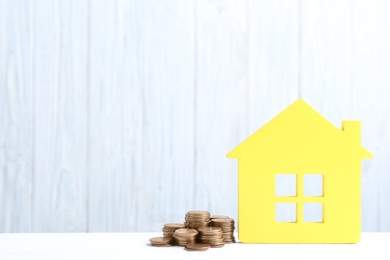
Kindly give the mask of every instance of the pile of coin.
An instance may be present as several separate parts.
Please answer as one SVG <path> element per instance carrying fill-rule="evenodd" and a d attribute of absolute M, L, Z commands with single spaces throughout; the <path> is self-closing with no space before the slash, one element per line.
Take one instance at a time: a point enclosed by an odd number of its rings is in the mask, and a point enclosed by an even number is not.
<path fill-rule="evenodd" d="M 234 219 L 232 219 L 228 217 L 223 216 L 223 218 L 219 217 L 219 218 L 216 217 L 211 219 L 210 227 L 211 226 L 215 227 L 219 227 L 222 229 L 224 241 L 226 243 L 234 243 L 235 241 L 234 233 L 235 225 Z"/>
<path fill-rule="evenodd" d="M 213 248 L 214 247 L 223 247 L 225 243 L 224 240 L 222 230 L 220 227 L 211 227 L 207 226 L 205 227 L 201 227 L 198 229 L 199 235 L 199 240 L 201 243 L 208 244 Z"/>
<path fill-rule="evenodd" d="M 187 227 L 197 229 L 204 226 L 208 226 L 210 222 L 210 213 L 207 211 L 202 211 L 197 210 L 197 211 L 188 211 L 185 217 L 185 223 L 184 223 Z"/>
<path fill-rule="evenodd" d="M 185 247 L 186 250 L 191 251 L 204 251 L 211 247 L 223 247 L 227 243 L 234 243 L 235 239 L 233 234 L 234 230 L 234 220 L 228 216 L 214 215 L 212 217 L 208 211 L 195 210 L 193 211 L 188 211 L 185 217 L 184 224 L 178 223 L 166 223 L 162 229 L 163 233 L 163 237 L 155 237 L 150 239 L 151 245 L 160 247 L 176 245 Z"/>
<path fill-rule="evenodd" d="M 162 230 L 163 232 L 163 237 L 172 238 L 173 238 L 173 235 L 176 229 L 183 228 L 185 228 L 185 226 L 184 224 L 174 223 L 169 223 L 165 224 Z"/>
<path fill-rule="evenodd" d="M 174 231 L 173 237 L 175 241 L 175 244 L 181 246 L 186 246 L 187 244 L 191 244 L 195 243 L 196 238 L 198 234 L 198 231 L 194 229 L 183 228 L 179 228 Z"/>

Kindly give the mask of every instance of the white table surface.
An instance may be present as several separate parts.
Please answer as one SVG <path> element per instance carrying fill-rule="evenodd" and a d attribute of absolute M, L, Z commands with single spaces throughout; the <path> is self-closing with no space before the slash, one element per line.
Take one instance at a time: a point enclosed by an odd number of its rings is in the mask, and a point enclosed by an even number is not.
<path fill-rule="evenodd" d="M 31 260 L 38 259 L 49 259 L 53 260 L 62 259 L 161 259 L 173 259 L 221 259 L 229 257 L 229 259 L 298 259 L 302 260 L 309 259 L 390 259 L 390 233 L 362 233 L 362 240 L 357 244 L 243 244 L 239 243 L 228 244 L 221 248 L 212 248 L 203 252 L 190 252 L 181 247 L 152 247 L 149 243 L 149 238 L 163 235 L 159 233 L 6 233 L 0 234 L 0 260 L 17 259 L 27 259 Z"/>

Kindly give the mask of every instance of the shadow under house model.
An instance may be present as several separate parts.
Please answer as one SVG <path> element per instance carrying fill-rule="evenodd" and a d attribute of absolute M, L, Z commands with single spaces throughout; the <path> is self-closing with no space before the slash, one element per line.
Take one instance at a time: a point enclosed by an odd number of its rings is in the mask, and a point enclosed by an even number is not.
<path fill-rule="evenodd" d="M 373 157 L 371 153 L 361 146 L 361 121 L 342 121 L 342 131 L 333 125 L 303 100 L 299 99 L 231 151 L 227 156 L 238 159 L 239 182 L 238 187 L 238 234 L 240 242 L 245 243 L 356 243 L 360 240 L 361 226 L 361 169 L 362 159 Z"/>

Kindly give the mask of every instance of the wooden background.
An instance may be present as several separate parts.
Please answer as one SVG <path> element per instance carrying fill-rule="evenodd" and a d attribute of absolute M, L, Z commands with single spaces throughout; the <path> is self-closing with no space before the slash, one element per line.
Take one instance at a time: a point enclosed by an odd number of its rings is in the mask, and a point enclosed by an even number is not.
<path fill-rule="evenodd" d="M 194 209 L 204 209 L 237 218 L 237 162 L 226 158 L 226 153 L 299 97 L 303 98 L 338 127 L 343 119 L 362 119 L 362 143 L 376 158 L 363 162 L 362 185 L 362 214 L 364 231 L 390 231 L 390 3 L 386 1 L 314 1 L 310 0 L 282 1 L 192 0 L 188 1 L 64 0 L 0 0 L 0 232 L 42 232 L 159 231 L 165 222 L 183 222 L 186 211 Z"/>

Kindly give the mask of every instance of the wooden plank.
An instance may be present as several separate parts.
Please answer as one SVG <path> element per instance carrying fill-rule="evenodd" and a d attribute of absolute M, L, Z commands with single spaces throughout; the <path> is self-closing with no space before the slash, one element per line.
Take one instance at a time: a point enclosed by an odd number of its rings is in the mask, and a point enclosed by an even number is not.
<path fill-rule="evenodd" d="M 30 19 L 31 6 L 29 1 L 10 1 L 0 0 L 0 7 L 0 210 L 0 232 L 27 232 L 31 230 L 31 189 L 32 175 L 32 117 L 31 113 L 32 99 L 32 89 L 30 77 L 31 65 L 31 54 L 29 46 L 31 42 Z"/>
<path fill-rule="evenodd" d="M 156 3 L 152 1 L 116 1 L 94 1 L 91 7 L 91 58 L 90 121 L 89 196 L 89 231 L 160 231 L 164 222 L 183 221 L 185 212 L 191 206 L 193 193 L 192 191 L 194 147 L 193 104 L 193 10 L 191 1 Z"/>
<path fill-rule="evenodd" d="M 142 177 L 142 167 L 141 163 L 142 153 L 141 147 L 142 141 L 142 103 L 141 88 L 138 84 L 138 65 L 136 34 L 131 35 L 132 30 L 137 30 L 137 25 L 133 25 L 130 21 L 137 12 L 131 7 L 117 1 L 94 1 L 90 7 L 90 36 L 90 63 L 89 140 L 89 168 L 88 181 L 89 185 L 88 194 L 89 199 L 88 208 L 88 231 L 92 232 L 105 231 L 123 231 L 136 229 L 136 221 L 132 219 L 138 216 L 137 202 L 134 198 L 142 187 L 136 187 Z"/>
<path fill-rule="evenodd" d="M 341 126 L 341 122 L 346 116 L 350 116 L 349 111 L 351 111 L 351 94 L 353 87 L 351 84 L 351 48 L 352 42 L 350 26 L 351 26 L 350 2 L 344 1 L 340 3 L 336 1 L 303 1 L 301 10 L 301 93 L 303 98 L 336 126 Z"/>
<path fill-rule="evenodd" d="M 82 232 L 86 230 L 86 198 L 87 118 L 87 91 L 88 82 L 87 78 L 88 64 L 88 1 L 35 1 L 33 9 L 33 50 L 34 124 L 34 179 L 33 210 L 33 232 Z"/>
<path fill-rule="evenodd" d="M 222 214 L 237 219 L 237 162 L 226 159 L 226 154 L 244 139 L 246 132 L 246 111 L 248 75 L 247 7 L 245 2 L 229 1 L 203 1 L 196 1 L 196 124 L 196 157 L 195 208 L 208 210 L 213 214 Z"/>
<path fill-rule="evenodd" d="M 386 14 L 389 10 L 389 5 L 384 1 L 376 1 L 372 3 L 351 1 L 302 1 L 301 54 L 301 91 L 303 97 L 336 126 L 341 126 L 341 119 L 357 119 L 362 120 L 362 144 L 375 155 L 374 160 L 363 161 L 362 188 L 362 231 L 389 231 L 390 204 L 386 203 L 390 195 L 387 186 L 390 180 L 387 173 L 389 164 L 387 158 L 390 151 L 386 148 L 390 142 L 387 134 L 389 127 L 390 106 L 388 101 L 390 94 L 388 87 L 390 83 L 390 77 L 385 68 L 389 68 L 390 19 Z"/>
<path fill-rule="evenodd" d="M 247 126 L 245 138 L 260 128 L 299 97 L 299 68 L 300 64 L 299 55 L 299 1 L 264 1 L 250 0 L 248 6 L 249 27 L 248 38 L 248 53 L 249 66 L 247 102 Z"/>
<path fill-rule="evenodd" d="M 194 140 L 195 132 L 194 125 L 195 101 L 194 90 L 195 75 L 194 36 L 195 21 L 194 14 L 194 1 L 168 1 L 161 3 L 150 1 L 146 3 L 143 10 L 145 38 L 142 40 L 144 45 L 142 52 L 143 68 L 142 76 L 143 82 L 143 163 L 143 171 L 144 179 L 143 184 L 140 188 L 140 203 L 145 206 L 140 207 L 140 217 L 144 220 L 139 230 L 154 231 L 160 231 L 163 224 L 174 221 L 183 223 L 186 212 L 194 207 L 193 197 L 194 183 L 194 161 L 195 151 Z M 149 215 L 152 209 L 153 214 Z"/>

